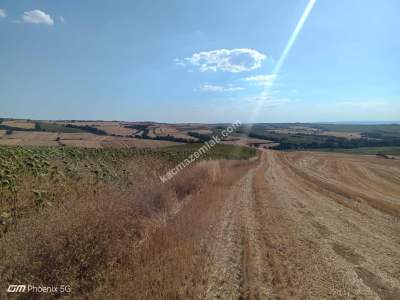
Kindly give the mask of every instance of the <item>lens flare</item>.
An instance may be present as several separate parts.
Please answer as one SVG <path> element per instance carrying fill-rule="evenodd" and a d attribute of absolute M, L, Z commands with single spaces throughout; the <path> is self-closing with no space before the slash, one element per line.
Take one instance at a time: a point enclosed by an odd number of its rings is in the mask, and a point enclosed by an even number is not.
<path fill-rule="evenodd" d="M 271 75 L 272 80 L 269 83 L 264 89 L 261 94 L 258 101 L 256 102 L 255 107 L 251 116 L 249 124 L 255 122 L 260 110 L 265 102 L 274 83 L 291 50 L 309 15 L 313 8 L 317 0 L 310 0 L 307 5 L 299 21 L 296 26 L 276 64 Z"/>

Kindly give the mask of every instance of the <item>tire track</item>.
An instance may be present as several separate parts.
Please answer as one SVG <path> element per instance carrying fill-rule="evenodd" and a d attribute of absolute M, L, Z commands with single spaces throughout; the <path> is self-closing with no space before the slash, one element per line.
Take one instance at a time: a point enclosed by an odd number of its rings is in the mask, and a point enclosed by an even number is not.
<path fill-rule="evenodd" d="M 219 222 L 214 233 L 215 238 L 204 242 L 209 245 L 210 263 L 204 299 L 277 299 L 306 298 L 310 299 L 355 297 L 362 298 L 385 299 L 400 292 L 400 272 L 399 227 L 392 217 L 397 215 L 400 191 L 393 183 L 397 181 L 397 175 L 387 180 L 386 164 L 378 160 L 307 153 L 287 153 L 268 150 L 262 153 L 259 164 L 242 177 L 226 194 Z M 400 174 L 400 165 L 391 165 L 396 174 Z M 369 207 L 359 208 L 360 203 Z M 375 186 L 380 187 L 370 193 Z"/>

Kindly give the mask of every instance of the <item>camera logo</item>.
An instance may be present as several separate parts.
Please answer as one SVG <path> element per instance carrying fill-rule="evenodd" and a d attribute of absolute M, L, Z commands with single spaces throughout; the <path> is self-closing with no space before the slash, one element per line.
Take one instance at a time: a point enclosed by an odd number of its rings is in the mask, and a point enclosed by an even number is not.
<path fill-rule="evenodd" d="M 26 285 L 15 285 L 11 284 L 11 286 L 10 284 L 7 290 L 8 293 L 21 293 L 25 292 L 26 288 Z"/>

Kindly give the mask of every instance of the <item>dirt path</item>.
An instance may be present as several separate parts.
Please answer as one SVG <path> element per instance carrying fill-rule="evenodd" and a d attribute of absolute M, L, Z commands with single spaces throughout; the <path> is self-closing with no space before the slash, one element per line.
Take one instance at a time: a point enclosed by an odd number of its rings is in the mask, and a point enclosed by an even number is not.
<path fill-rule="evenodd" d="M 291 153 L 264 151 L 259 164 L 238 181 L 227 194 L 219 223 L 208 236 L 206 243 L 209 247 L 210 257 L 206 288 L 200 298 L 213 299 L 250 299 L 327 298 L 400 299 L 400 163 L 371 157 L 295 152 Z"/>

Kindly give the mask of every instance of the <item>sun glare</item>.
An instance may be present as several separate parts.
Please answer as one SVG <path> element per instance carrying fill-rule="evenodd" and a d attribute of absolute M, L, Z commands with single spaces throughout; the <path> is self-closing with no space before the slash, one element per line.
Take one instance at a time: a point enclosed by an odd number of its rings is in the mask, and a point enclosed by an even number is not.
<path fill-rule="evenodd" d="M 261 108 L 268 98 L 269 93 L 281 70 L 293 46 L 305 23 L 315 4 L 317 0 L 310 0 L 307 5 L 302 15 L 295 28 L 288 41 L 273 70 L 272 74 L 270 74 L 272 79 L 268 85 L 266 85 L 259 98 L 259 101 L 256 102 L 252 115 L 250 119 L 250 123 L 255 122 Z"/>

